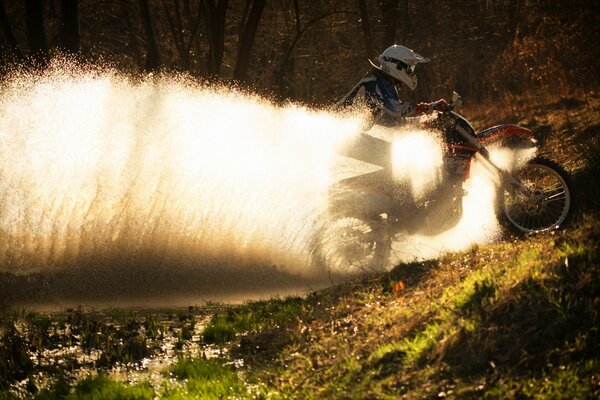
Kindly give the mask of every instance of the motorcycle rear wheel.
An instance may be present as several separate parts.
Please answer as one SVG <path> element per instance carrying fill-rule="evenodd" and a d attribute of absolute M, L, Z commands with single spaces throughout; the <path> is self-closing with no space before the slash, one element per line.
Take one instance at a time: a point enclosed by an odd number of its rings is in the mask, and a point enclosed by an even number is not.
<path fill-rule="evenodd" d="M 501 223 L 517 233 L 536 233 L 556 229 L 566 224 L 572 213 L 574 192 L 572 184 L 568 174 L 559 164 L 542 157 L 537 157 L 529 162 L 514 175 L 528 188 L 529 193 L 519 189 L 506 190 L 499 196 L 500 208 L 499 214 Z"/>
<path fill-rule="evenodd" d="M 329 273 L 342 278 L 382 271 L 385 267 L 390 254 L 391 241 L 381 221 L 376 221 L 357 216 L 341 216 L 331 220 L 321 231 L 314 250 L 312 263 L 328 269 Z"/>

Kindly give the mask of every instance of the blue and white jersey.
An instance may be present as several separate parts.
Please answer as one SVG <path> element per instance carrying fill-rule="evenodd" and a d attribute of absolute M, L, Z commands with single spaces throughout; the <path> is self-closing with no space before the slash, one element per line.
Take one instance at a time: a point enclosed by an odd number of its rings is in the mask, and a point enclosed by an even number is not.
<path fill-rule="evenodd" d="M 370 108 L 375 119 L 381 117 L 383 113 L 395 118 L 403 118 L 415 113 L 417 106 L 413 104 L 400 101 L 398 94 L 392 79 L 383 72 L 373 67 L 344 98 L 336 104 L 340 107 L 350 107 L 358 101 L 365 101 L 366 105 Z"/>

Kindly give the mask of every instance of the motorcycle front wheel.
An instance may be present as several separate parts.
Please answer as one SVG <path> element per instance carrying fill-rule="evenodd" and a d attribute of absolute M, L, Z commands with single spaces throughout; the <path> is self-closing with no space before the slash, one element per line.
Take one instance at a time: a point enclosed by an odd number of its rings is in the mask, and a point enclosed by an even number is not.
<path fill-rule="evenodd" d="M 572 184 L 567 172 L 555 162 L 538 156 L 532 160 L 514 174 L 528 190 L 513 188 L 504 191 L 500 196 L 500 220 L 513 231 L 520 233 L 534 233 L 556 229 L 565 224 L 572 214 L 573 200 L 573 193 Z"/>
<path fill-rule="evenodd" d="M 358 216 L 342 216 L 330 220 L 322 229 L 315 244 L 312 263 L 328 270 L 330 274 L 342 278 L 382 271 L 385 267 L 390 254 L 391 241 L 382 221 L 378 221 Z"/>

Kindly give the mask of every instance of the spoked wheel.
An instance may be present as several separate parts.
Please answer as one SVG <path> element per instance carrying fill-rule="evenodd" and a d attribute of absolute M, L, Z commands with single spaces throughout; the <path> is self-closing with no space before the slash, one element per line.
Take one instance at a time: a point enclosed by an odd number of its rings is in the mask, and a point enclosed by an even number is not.
<path fill-rule="evenodd" d="M 350 276 L 383 270 L 389 256 L 391 246 L 390 241 L 381 221 L 371 221 L 360 217 L 350 216 L 333 219 L 322 231 L 313 256 L 313 262 L 328 269 L 330 273 L 342 276 Z"/>
<path fill-rule="evenodd" d="M 508 226 L 517 232 L 526 233 L 532 233 L 556 229 L 565 223 L 571 215 L 573 200 L 572 184 L 565 170 L 554 162 L 543 158 L 535 158 L 515 174 L 528 190 L 522 190 L 515 188 L 504 192 L 500 199 L 502 207 L 502 213 Z"/>

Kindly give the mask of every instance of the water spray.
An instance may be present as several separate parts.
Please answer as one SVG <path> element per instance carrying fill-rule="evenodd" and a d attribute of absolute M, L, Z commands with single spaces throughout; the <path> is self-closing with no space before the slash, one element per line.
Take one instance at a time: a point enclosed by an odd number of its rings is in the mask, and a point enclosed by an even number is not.
<path fill-rule="evenodd" d="M 41 75 L 17 72 L 5 79 L 0 85 L 0 273 L 13 276 L 40 275 L 41 290 L 51 297 L 68 286 L 79 294 L 112 284 L 120 294 L 140 285 L 143 295 L 153 296 L 152 277 L 177 291 L 181 283 L 193 293 L 217 286 L 224 290 L 231 284 L 245 285 L 234 277 L 256 278 L 251 285 L 266 285 L 264 276 L 275 276 L 278 285 L 284 276 L 307 286 L 305 279 L 324 278 L 326 270 L 316 271 L 309 261 L 311 239 L 326 215 L 328 187 L 343 173 L 359 174 L 373 167 L 344 162 L 337 152 L 342 143 L 359 134 L 364 121 L 361 116 L 314 110 L 296 105 L 278 106 L 262 98 L 230 88 L 203 85 L 186 78 L 166 75 L 132 79 L 108 69 L 84 69 L 57 62 Z M 433 182 L 442 159 L 427 137 L 414 132 L 407 143 L 405 134 L 397 138 L 397 154 L 427 154 L 428 164 L 416 175 L 413 162 L 396 165 L 396 174 L 424 177 Z M 424 253 L 413 243 L 425 240 L 414 237 L 398 239 L 404 253 L 396 261 Z M 471 238 L 451 246 L 439 245 L 458 235 L 452 234 L 426 242 L 439 252 L 472 244 Z M 479 218 L 464 226 L 462 232 L 490 228 Z M 415 194 L 422 192 L 428 183 L 414 181 Z M 218 281 L 229 270 L 230 281 Z"/>

